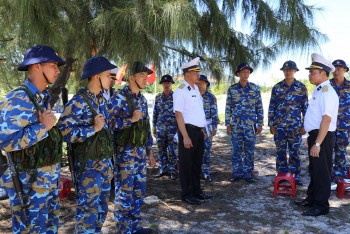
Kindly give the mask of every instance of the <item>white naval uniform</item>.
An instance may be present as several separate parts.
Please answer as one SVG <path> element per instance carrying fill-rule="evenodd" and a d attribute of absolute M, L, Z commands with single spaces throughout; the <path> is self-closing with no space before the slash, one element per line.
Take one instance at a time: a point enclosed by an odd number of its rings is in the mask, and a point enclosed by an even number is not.
<path fill-rule="evenodd" d="M 336 127 L 338 113 L 339 101 L 338 95 L 334 89 L 331 85 L 329 80 L 322 83 L 316 87 L 312 95 L 312 97 L 309 101 L 309 104 L 305 115 L 304 122 L 304 127 L 307 132 L 309 132 L 312 130 L 320 128 L 323 114 L 331 117 L 331 122 L 328 131 L 335 131 Z"/>
<path fill-rule="evenodd" d="M 198 127 L 205 127 L 206 123 L 205 114 L 203 106 L 203 100 L 198 88 L 195 84 L 193 89 L 186 81 L 182 81 L 184 82 L 174 91 L 173 99 L 174 107 L 174 112 L 177 111 L 182 113 L 184 120 L 185 124 L 191 124 Z"/>
<path fill-rule="evenodd" d="M 192 199 L 197 196 L 203 193 L 201 189 L 200 180 L 201 169 L 204 152 L 204 141 L 203 128 L 205 127 L 206 123 L 205 115 L 202 98 L 196 84 L 193 89 L 185 80 L 174 92 L 173 98 L 174 108 L 174 112 L 176 111 L 181 112 L 184 119 L 186 130 L 188 135 L 191 140 L 193 146 L 189 148 L 184 147 L 183 137 L 180 131 L 178 133 L 178 149 L 180 173 L 180 181 L 182 193 L 181 196 L 182 200 Z"/>

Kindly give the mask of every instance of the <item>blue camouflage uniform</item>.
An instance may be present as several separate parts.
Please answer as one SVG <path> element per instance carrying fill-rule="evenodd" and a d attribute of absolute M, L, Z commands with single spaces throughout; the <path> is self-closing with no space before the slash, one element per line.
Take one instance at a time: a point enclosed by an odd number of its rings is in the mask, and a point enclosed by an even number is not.
<path fill-rule="evenodd" d="M 274 136 L 274 140 L 277 148 L 276 163 L 276 171 L 284 173 L 290 172 L 295 175 L 295 179 L 300 181 L 300 149 L 302 137 L 301 130 L 303 126 L 303 120 L 302 116 L 305 116 L 308 101 L 307 90 L 305 85 L 299 81 L 295 80 L 293 84 L 289 87 L 284 80 L 275 85 L 272 90 L 268 114 L 268 125 L 275 127 L 277 133 Z M 287 149 L 289 154 L 289 159 L 287 163 Z"/>
<path fill-rule="evenodd" d="M 75 233 L 100 233 L 108 212 L 108 204 L 113 174 L 112 154 L 113 156 L 112 144 L 110 136 L 110 129 L 113 129 L 115 124 L 111 120 L 106 100 L 103 95 L 102 79 L 106 79 L 106 75 L 100 75 L 103 72 L 116 68 L 116 66 L 112 64 L 103 56 L 95 56 L 85 62 L 81 80 L 93 77 L 99 75 L 99 83 L 101 87 L 100 93 L 96 95 L 86 87 L 83 88 L 66 104 L 65 109 L 60 118 L 58 124 L 64 138 L 64 141 L 71 145 L 74 156 L 74 170 L 77 180 L 78 191 Z M 100 114 L 106 119 L 103 128 L 99 131 L 95 131 L 94 125 L 95 117 Z"/>
<path fill-rule="evenodd" d="M 109 158 L 94 160 L 89 159 L 84 166 L 81 160 L 77 160 L 74 164 L 75 173 L 79 174 L 77 177 L 78 191 L 76 221 L 75 231 L 78 233 L 100 233 L 104 222 L 108 212 L 108 202 L 110 191 L 110 185 L 113 173 L 113 167 L 111 159 L 112 155 Z M 64 137 L 64 142 L 71 143 L 83 142 L 97 133 L 94 129 L 93 124 L 94 114 L 82 96 L 78 93 L 68 102 L 59 120 L 58 125 Z M 96 95 L 84 87 L 83 89 L 87 94 L 91 103 L 97 114 L 102 114 L 107 120 L 109 116 L 107 105 L 102 93 Z M 108 121 L 103 128 L 108 129 Z M 81 155 L 75 155 L 75 158 L 83 156 Z"/>
<path fill-rule="evenodd" d="M 173 113 L 173 92 L 172 90 L 167 98 L 163 92 L 157 95 L 155 99 L 155 103 L 153 113 L 153 129 L 156 129 L 156 137 L 158 149 L 158 155 L 159 167 L 160 173 L 176 174 L 177 159 L 176 152 L 177 143 L 174 140 L 174 136 L 177 131 L 177 124 L 174 111 Z"/>
<path fill-rule="evenodd" d="M 19 178 L 22 183 L 24 199 L 28 206 L 26 210 L 22 210 L 19 198 L 14 189 L 9 168 L 3 175 L 0 180 L 7 189 L 10 200 L 12 212 L 12 227 L 13 233 L 57 233 L 58 227 L 60 205 L 59 200 L 59 180 L 60 164 L 56 163 L 50 166 L 41 167 L 34 170 L 19 171 Z M 48 132 L 45 128 L 44 124 L 39 122 L 36 108 L 26 93 L 21 90 L 16 91 L 11 91 L 0 104 L 0 141 L 1 149 L 7 152 L 22 150 L 34 145 L 39 142 L 48 137 Z M 48 109 L 50 96 L 46 90 L 42 92 L 37 89 L 30 81 L 26 80 L 24 84 L 31 92 L 35 96 L 38 103 L 44 110 Z"/>
<path fill-rule="evenodd" d="M 263 126 L 263 109 L 259 85 L 258 86 L 253 83 L 248 82 L 245 88 L 239 82 L 234 84 L 228 89 L 226 102 L 225 117 L 225 125 L 232 127 L 231 143 L 232 147 L 232 159 L 233 177 L 239 178 L 240 177 L 247 179 L 251 178 L 251 172 L 254 168 L 254 152 L 256 136 L 255 126 Z"/>
<path fill-rule="evenodd" d="M 141 219 L 141 208 L 146 189 L 146 151 L 151 149 L 153 142 L 150 129 L 149 131 L 146 145 L 138 147 L 127 146 L 123 147 L 117 146 L 118 154 L 117 171 L 115 179 L 116 186 L 115 197 L 115 212 L 114 216 L 116 221 L 117 233 L 132 233 L 138 230 Z M 111 98 L 111 110 L 115 113 L 111 114 L 116 118 L 116 129 L 121 129 L 130 127 L 132 123 L 129 119 L 131 118 L 129 106 L 126 95 L 130 95 L 135 106 L 139 110 L 144 114 L 141 120 L 149 120 L 147 101 L 145 97 L 140 92 L 137 96 L 130 90 L 129 86 L 125 86 L 122 90 L 117 90 Z"/>
<path fill-rule="evenodd" d="M 218 116 L 217 101 L 215 95 L 208 90 L 206 90 L 203 94 L 202 96 L 203 100 L 203 104 L 206 120 L 206 128 L 208 136 L 205 140 L 204 143 L 204 153 L 202 165 L 202 172 L 204 177 L 206 177 L 210 176 L 211 172 L 210 160 L 211 156 L 212 138 L 212 131 L 217 130 L 217 126 L 219 122 Z"/>
<path fill-rule="evenodd" d="M 346 149 L 349 144 L 350 119 L 350 81 L 345 78 L 342 86 L 337 86 L 333 78 L 329 81 L 337 93 L 339 98 L 339 110 L 337 119 L 336 140 L 334 150 L 335 156 L 333 172 L 333 177 L 338 177 L 347 178 L 346 152 Z"/>

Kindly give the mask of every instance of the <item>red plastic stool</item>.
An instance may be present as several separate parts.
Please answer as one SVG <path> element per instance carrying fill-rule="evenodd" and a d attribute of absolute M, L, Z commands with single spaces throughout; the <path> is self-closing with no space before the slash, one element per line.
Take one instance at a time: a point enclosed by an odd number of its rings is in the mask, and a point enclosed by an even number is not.
<path fill-rule="evenodd" d="M 350 179 L 346 179 L 340 178 L 338 181 L 336 190 L 336 194 L 338 198 L 350 198 L 350 183 Z M 348 187 L 349 189 L 347 189 Z"/>
<path fill-rule="evenodd" d="M 296 183 L 293 174 L 289 173 L 278 173 L 275 178 L 274 181 L 274 187 L 273 196 L 275 197 L 279 194 L 288 194 L 294 196 L 292 197 L 296 197 L 297 193 L 296 192 Z M 287 184 L 283 184 L 280 182 L 285 182 L 285 181 L 289 183 Z"/>
<path fill-rule="evenodd" d="M 60 199 L 66 198 L 70 196 L 72 194 L 70 182 L 67 178 L 60 178 L 60 194 L 59 192 Z"/>

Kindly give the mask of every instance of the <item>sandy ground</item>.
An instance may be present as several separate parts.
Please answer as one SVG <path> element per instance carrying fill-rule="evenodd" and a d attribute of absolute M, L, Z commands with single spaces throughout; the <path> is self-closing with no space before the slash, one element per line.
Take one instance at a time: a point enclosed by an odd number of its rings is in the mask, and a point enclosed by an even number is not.
<path fill-rule="evenodd" d="M 267 133 L 267 128 L 257 139 L 255 157 L 256 183 L 248 184 L 244 181 L 233 183 L 229 180 L 231 176 L 230 149 L 228 138 L 222 129 L 221 134 L 214 140 L 212 161 L 214 182 L 208 183 L 202 182 L 202 186 L 206 193 L 214 194 L 215 198 L 198 206 L 194 206 L 183 203 L 180 199 L 180 186 L 179 181 L 173 181 L 166 177 L 154 179 L 152 175 L 157 174 L 157 169 L 148 168 L 147 196 L 155 196 L 160 200 L 152 204 L 144 205 L 142 211 L 143 225 L 154 228 L 157 233 L 198 233 L 202 234 L 209 233 L 350 233 L 350 204 L 348 199 L 338 199 L 333 191 L 330 200 L 331 209 L 329 215 L 317 217 L 305 217 L 301 215 L 302 209 L 294 205 L 295 198 L 286 195 L 272 196 L 275 171 L 274 143 L 271 135 Z M 59 233 L 72 233 L 74 228 L 75 202 L 65 199 L 62 204 Z M 0 233 L 10 233 L 11 218 L 8 200 L 0 201 Z M 302 179 L 304 186 L 298 187 L 298 193 L 297 198 L 304 198 L 309 180 L 307 170 L 308 165 L 306 146 L 302 146 Z M 103 233 L 115 233 L 113 215 L 113 203 L 110 201 L 108 216 L 103 229 Z M 67 168 L 63 168 L 62 174 L 67 174 Z"/>

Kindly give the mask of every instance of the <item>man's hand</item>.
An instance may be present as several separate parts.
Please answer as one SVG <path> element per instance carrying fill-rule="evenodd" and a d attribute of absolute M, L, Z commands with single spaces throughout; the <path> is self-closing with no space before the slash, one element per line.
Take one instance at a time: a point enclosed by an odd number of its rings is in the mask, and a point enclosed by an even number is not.
<path fill-rule="evenodd" d="M 135 110 L 134 109 L 133 114 L 130 121 L 133 123 L 138 121 L 142 118 L 143 114 L 140 110 Z"/>
<path fill-rule="evenodd" d="M 104 127 L 105 123 L 105 119 L 102 114 L 99 114 L 95 116 L 94 119 L 94 126 L 93 126 L 95 131 L 97 132 L 101 130 Z"/>
<path fill-rule="evenodd" d="M 270 126 L 270 133 L 273 135 L 275 135 L 277 132 L 274 126 Z"/>
<path fill-rule="evenodd" d="M 185 136 L 183 140 L 184 144 L 184 147 L 188 149 L 192 147 L 193 147 L 191 139 L 188 137 L 185 138 Z"/>
<path fill-rule="evenodd" d="M 149 159 L 149 166 L 154 167 L 156 166 L 156 162 L 154 156 L 153 150 L 150 150 L 149 155 L 148 153 Z"/>
<path fill-rule="evenodd" d="M 310 156 L 313 157 L 317 157 L 318 158 L 319 157 L 320 147 L 316 147 L 316 145 L 313 145 L 310 151 Z"/>
<path fill-rule="evenodd" d="M 256 135 L 260 134 L 262 131 L 262 126 L 258 126 L 257 128 Z"/>
<path fill-rule="evenodd" d="M 44 113 L 39 112 L 39 122 L 44 124 L 46 130 L 49 131 L 55 124 L 57 120 L 56 116 L 55 116 L 51 110 L 47 110 L 43 112 Z"/>
<path fill-rule="evenodd" d="M 212 131 L 212 136 L 214 137 L 216 135 L 217 131 L 216 129 Z"/>
<path fill-rule="evenodd" d="M 232 127 L 231 126 L 227 126 L 227 134 L 230 136 L 232 133 Z"/>

